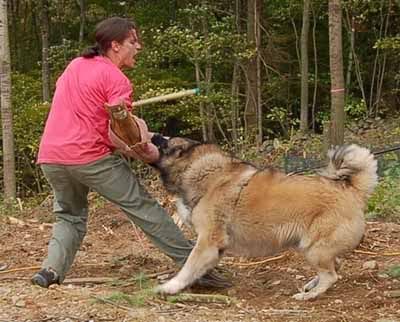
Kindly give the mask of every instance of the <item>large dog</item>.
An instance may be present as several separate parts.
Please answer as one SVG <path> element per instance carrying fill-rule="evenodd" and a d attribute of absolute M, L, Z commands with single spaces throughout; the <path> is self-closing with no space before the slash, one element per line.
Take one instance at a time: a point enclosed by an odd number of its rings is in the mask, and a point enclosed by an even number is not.
<path fill-rule="evenodd" d="M 202 144 L 185 138 L 171 138 L 160 147 L 161 157 L 155 165 L 159 170 L 166 189 L 177 197 L 177 210 L 184 221 L 193 226 L 198 236 L 196 244 L 185 264 L 176 276 L 164 284 L 157 287 L 156 291 L 166 294 L 175 294 L 191 284 L 216 265 L 225 250 L 244 256 L 267 256 L 288 248 L 294 248 L 303 253 L 308 261 L 317 271 L 318 275 L 304 286 L 303 291 L 293 296 L 299 300 L 312 299 L 325 292 L 337 279 L 335 264 L 339 255 L 357 247 L 363 237 L 365 225 L 363 210 L 369 197 L 377 183 L 377 162 L 368 149 L 353 145 L 343 146 L 328 152 L 329 164 L 320 175 L 312 176 L 295 175 L 289 176 L 273 168 L 259 169 L 253 165 L 231 156 L 213 144 Z"/>

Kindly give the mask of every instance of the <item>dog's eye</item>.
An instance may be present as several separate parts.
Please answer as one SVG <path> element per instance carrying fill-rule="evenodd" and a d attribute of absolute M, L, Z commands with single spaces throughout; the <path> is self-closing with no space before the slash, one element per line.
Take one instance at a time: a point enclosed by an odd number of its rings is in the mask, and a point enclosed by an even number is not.
<path fill-rule="evenodd" d="M 165 154 L 168 156 L 172 156 L 170 155 L 176 154 L 174 153 L 178 150 L 177 149 L 176 147 L 174 147 L 167 149 L 167 150 Z"/>
<path fill-rule="evenodd" d="M 177 157 L 180 157 L 183 151 L 181 147 L 173 147 L 169 149 L 168 149 L 165 154 L 168 156 L 172 156 L 173 155 Z"/>

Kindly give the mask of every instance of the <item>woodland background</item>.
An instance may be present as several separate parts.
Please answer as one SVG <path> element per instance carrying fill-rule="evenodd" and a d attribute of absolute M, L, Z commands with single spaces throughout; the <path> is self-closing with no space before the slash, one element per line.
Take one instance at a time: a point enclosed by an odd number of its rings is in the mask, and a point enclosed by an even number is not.
<path fill-rule="evenodd" d="M 85 321 L 185 322 L 242 321 L 384 322 L 399 321 L 400 271 L 400 76 L 400 0 L 132 0 L 128 1 L 92 0 L 0 0 L 0 46 L 1 144 L 0 155 L 0 322 Z M 88 233 L 64 284 L 45 290 L 30 284 L 30 278 L 45 256 L 54 220 L 51 191 L 35 161 L 41 136 L 57 78 L 69 62 L 87 46 L 92 44 L 95 25 L 104 18 L 116 15 L 133 18 L 139 26 L 144 46 L 134 70 L 126 71 L 135 86 L 134 100 L 200 87 L 201 95 L 161 104 L 146 105 L 134 111 L 148 122 L 150 129 L 171 136 L 177 135 L 216 143 L 240 157 L 261 166 L 276 166 L 287 172 L 314 173 L 315 168 L 324 164 L 325 153 L 330 144 L 359 143 L 375 152 L 379 167 L 379 183 L 365 210 L 367 224 L 363 241 L 354 251 L 344 255 L 339 281 L 323 297 L 311 302 L 298 302 L 290 297 L 316 272 L 297 254 L 290 251 L 267 258 L 234 258 L 227 255 L 219 264 L 228 271 L 234 286 L 226 290 L 194 289 L 204 302 L 188 302 L 179 297 L 172 300 L 155 297 L 149 291 L 176 268 L 118 208 L 94 192 L 89 193 Z M 143 184 L 175 221 L 177 217 L 173 199 L 164 190 L 155 172 L 147 166 L 133 160 L 132 168 Z M 208 302 L 214 295 L 228 299 L 227 303 Z M 182 227 L 188 238 L 194 238 L 193 233 Z"/>
<path fill-rule="evenodd" d="M 3 0 L 1 8 L 1 112 L 3 129 L 2 134 L 1 167 L 3 178 L 0 189 L 3 196 L 22 199 L 48 194 L 48 188 L 35 161 L 39 142 L 57 78 L 71 59 L 77 56 L 85 46 L 93 44 L 93 32 L 96 24 L 106 17 L 120 16 L 133 18 L 138 25 L 144 46 L 135 69 L 127 72 L 135 87 L 134 100 L 146 98 L 200 86 L 202 95 L 173 102 L 143 106 L 135 112 L 147 121 L 151 129 L 170 136 L 181 135 L 204 141 L 215 142 L 247 159 L 254 159 L 267 153 L 280 152 L 287 157 L 291 149 L 303 147 L 295 153 L 306 156 L 308 152 L 303 143 L 308 141 L 319 156 L 329 145 L 343 143 L 346 129 L 361 137 L 364 130 L 370 127 L 383 126 L 398 116 L 399 111 L 400 51 L 400 1 L 396 0 L 234 0 L 115 1 L 97 0 Z M 391 174 L 397 173 L 398 153 L 389 158 L 395 161 L 390 167 Z M 392 133 L 399 138 L 400 130 L 395 120 Z M 391 146 L 395 141 L 391 138 L 384 146 Z"/>

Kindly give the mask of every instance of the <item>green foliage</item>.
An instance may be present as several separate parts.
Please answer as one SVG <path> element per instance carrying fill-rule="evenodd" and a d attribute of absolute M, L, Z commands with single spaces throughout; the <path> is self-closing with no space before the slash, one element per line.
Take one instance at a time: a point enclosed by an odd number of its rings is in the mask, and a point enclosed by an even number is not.
<path fill-rule="evenodd" d="M 378 48 L 388 50 L 395 50 L 397 55 L 399 55 L 398 49 L 400 49 L 400 36 L 395 36 L 397 37 L 389 37 L 381 39 L 378 40 L 375 45 L 374 48 Z"/>
<path fill-rule="evenodd" d="M 247 45 L 245 36 L 235 32 L 233 18 L 228 16 L 217 20 L 210 7 L 204 6 L 189 6 L 179 11 L 179 15 L 180 19 L 170 26 L 166 28 L 154 28 L 150 30 L 152 38 L 154 49 L 149 55 L 149 59 L 155 64 L 159 64 L 166 61 L 171 62 L 184 59 L 193 64 L 197 63 L 201 64 L 204 63 L 221 64 L 234 59 L 247 59 L 254 55 L 254 51 Z M 203 26 L 204 23 L 208 24 L 206 33 Z"/>
<path fill-rule="evenodd" d="M 266 115 L 266 118 L 271 121 L 277 122 L 280 126 L 283 134 L 286 138 L 289 137 L 289 133 L 292 128 L 298 125 L 299 121 L 297 118 L 294 118 L 291 112 L 287 110 L 287 108 L 275 106 L 270 109 Z M 266 130 L 270 133 L 272 132 L 270 130 L 269 132 L 269 126 Z"/>
<path fill-rule="evenodd" d="M 50 47 L 49 54 L 49 58 L 52 74 L 57 78 L 60 73 L 64 70 L 66 66 L 71 60 L 79 55 L 82 49 L 77 41 L 70 40 L 63 38 L 61 45 L 55 45 Z"/>
<path fill-rule="evenodd" d="M 387 168 L 383 173 L 383 176 L 380 181 L 373 194 L 369 200 L 368 207 L 368 216 L 372 217 L 381 218 L 396 218 L 396 216 L 399 221 L 400 205 L 400 161 L 395 159 L 394 158 L 392 165 Z"/>
<path fill-rule="evenodd" d="M 364 100 L 362 99 L 355 98 L 351 96 L 347 98 L 347 101 L 345 105 L 345 112 L 348 117 L 352 120 L 359 120 L 366 117 L 367 115 L 367 106 Z"/>
<path fill-rule="evenodd" d="M 19 195 L 25 197 L 33 192 L 41 192 L 43 187 L 44 179 L 40 170 L 35 163 L 45 119 L 49 109 L 49 104 L 41 102 L 41 82 L 37 78 L 24 74 L 14 73 L 12 79 L 12 102 L 14 117 L 14 123 L 13 125 L 15 144 L 17 188 Z"/>

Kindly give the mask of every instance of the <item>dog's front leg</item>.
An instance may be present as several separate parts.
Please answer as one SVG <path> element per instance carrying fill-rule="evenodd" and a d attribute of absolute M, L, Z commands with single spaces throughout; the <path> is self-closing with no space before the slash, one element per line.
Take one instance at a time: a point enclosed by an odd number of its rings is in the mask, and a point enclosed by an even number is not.
<path fill-rule="evenodd" d="M 175 294 L 193 283 L 211 269 L 216 266 L 219 260 L 219 250 L 217 246 L 210 244 L 209 236 L 199 237 L 196 244 L 183 267 L 176 276 L 164 284 L 157 287 L 155 292 L 165 294 Z"/>

